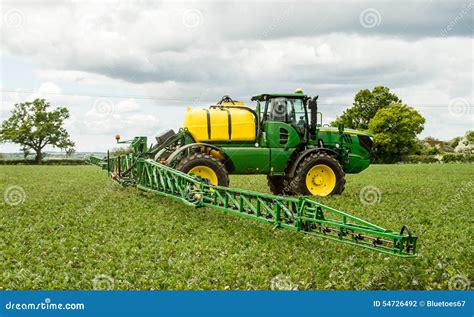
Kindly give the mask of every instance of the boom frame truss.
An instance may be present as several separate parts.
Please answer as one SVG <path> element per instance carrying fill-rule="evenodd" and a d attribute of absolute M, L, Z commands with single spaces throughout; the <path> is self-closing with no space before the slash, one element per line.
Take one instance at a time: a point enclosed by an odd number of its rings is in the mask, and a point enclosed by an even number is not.
<path fill-rule="evenodd" d="M 305 197 L 286 197 L 239 189 L 210 185 L 203 179 L 196 176 L 183 173 L 168 166 L 158 163 L 153 160 L 134 153 L 125 155 L 102 158 L 91 156 L 88 161 L 92 164 L 99 166 L 110 174 L 114 180 L 125 186 L 134 186 L 140 190 L 175 199 L 195 208 L 206 207 L 224 211 L 236 215 L 268 223 L 277 228 L 282 228 L 294 231 L 299 231 L 312 235 L 357 246 L 400 257 L 411 258 L 416 256 L 417 244 L 417 237 L 404 225 L 399 233 L 381 227 L 344 212 L 335 209 Z"/>

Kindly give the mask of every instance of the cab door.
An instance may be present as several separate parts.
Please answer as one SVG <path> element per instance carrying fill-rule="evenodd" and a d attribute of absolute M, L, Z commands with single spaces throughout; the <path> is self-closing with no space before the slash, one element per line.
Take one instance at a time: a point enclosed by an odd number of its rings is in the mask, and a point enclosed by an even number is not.
<path fill-rule="evenodd" d="M 292 125 L 282 122 L 270 121 L 264 122 L 264 128 L 265 136 L 267 147 L 272 148 L 293 148 L 300 144 L 301 140 L 300 136 L 296 130 Z"/>

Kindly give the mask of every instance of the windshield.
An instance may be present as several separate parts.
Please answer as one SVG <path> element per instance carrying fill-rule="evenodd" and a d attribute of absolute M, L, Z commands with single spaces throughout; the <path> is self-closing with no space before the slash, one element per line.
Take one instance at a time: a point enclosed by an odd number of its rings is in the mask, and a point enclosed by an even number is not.
<path fill-rule="evenodd" d="M 300 124 L 305 125 L 305 114 L 303 101 L 302 99 L 282 97 L 279 97 L 270 99 L 269 103 L 268 114 L 268 119 L 271 121 L 278 121 L 298 125 Z"/>

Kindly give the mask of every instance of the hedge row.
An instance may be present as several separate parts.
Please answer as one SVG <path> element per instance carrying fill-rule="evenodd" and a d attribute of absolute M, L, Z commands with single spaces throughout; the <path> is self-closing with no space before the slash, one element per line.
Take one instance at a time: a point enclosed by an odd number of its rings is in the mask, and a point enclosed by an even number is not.
<path fill-rule="evenodd" d="M 443 155 L 443 162 L 447 163 L 452 162 L 468 162 L 470 163 L 474 162 L 474 155 L 468 155 L 460 154 L 448 153 Z"/>
<path fill-rule="evenodd" d="M 403 159 L 401 163 L 451 163 L 455 162 L 470 163 L 474 163 L 474 155 L 468 155 L 448 153 L 441 157 L 437 155 L 411 155 L 407 156 Z M 43 160 L 41 165 L 84 165 L 88 163 L 83 159 L 54 159 L 50 160 Z M 37 163 L 33 160 L 0 160 L 0 165 L 37 165 Z"/>
<path fill-rule="evenodd" d="M 474 155 L 467 155 L 451 153 L 447 153 L 443 155 L 410 155 L 405 157 L 402 161 L 402 163 L 457 163 L 455 162 L 464 163 L 474 163 Z"/>
<path fill-rule="evenodd" d="M 43 160 L 40 165 L 84 165 L 86 164 L 85 160 L 81 159 L 53 159 L 49 160 Z M 0 165 L 37 165 L 37 163 L 33 160 L 0 160 Z"/>

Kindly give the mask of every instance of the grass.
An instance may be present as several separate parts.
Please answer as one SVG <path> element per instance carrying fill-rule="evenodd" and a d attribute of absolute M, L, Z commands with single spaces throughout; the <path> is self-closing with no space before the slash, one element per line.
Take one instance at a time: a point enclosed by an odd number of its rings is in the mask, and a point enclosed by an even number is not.
<path fill-rule="evenodd" d="M 375 165 L 358 175 L 348 175 L 345 193 L 341 196 L 318 198 L 321 202 L 390 229 L 398 230 L 406 223 L 419 238 L 419 256 L 414 259 L 403 259 L 295 232 L 273 229 L 268 225 L 206 208 L 192 209 L 170 199 L 142 193 L 132 188 L 122 188 L 112 183 L 105 173 L 92 166 L 0 166 L 0 193 L 13 193 L 19 185 L 26 195 L 23 203 L 13 206 L 0 199 L 0 289 L 82 289 L 103 288 L 126 289 L 267 289 L 271 288 L 312 289 L 435 289 L 464 288 L 473 278 L 473 218 L 474 164 L 432 164 L 428 165 Z M 268 192 L 265 176 L 232 176 L 231 186 Z M 367 206 L 361 202 L 359 195 L 363 187 L 371 185 L 381 192 L 380 203 Z"/>

